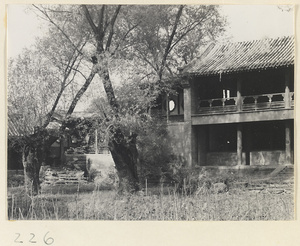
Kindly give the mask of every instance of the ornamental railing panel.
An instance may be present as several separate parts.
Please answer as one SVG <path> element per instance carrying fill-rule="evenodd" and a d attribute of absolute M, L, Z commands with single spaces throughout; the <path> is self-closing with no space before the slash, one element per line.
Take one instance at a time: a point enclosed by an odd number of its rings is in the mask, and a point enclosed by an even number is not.
<path fill-rule="evenodd" d="M 287 99 L 285 93 L 275 93 L 269 94 L 253 95 L 241 96 L 239 101 L 238 97 L 219 98 L 202 100 L 198 99 L 197 114 L 218 114 L 234 112 L 242 112 L 257 111 L 278 109 L 287 108 L 294 108 L 294 92 L 289 92 Z"/>

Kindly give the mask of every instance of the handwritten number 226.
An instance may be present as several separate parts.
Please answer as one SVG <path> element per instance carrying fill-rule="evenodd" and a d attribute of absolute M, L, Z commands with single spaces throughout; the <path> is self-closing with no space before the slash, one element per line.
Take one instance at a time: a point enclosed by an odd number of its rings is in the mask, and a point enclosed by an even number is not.
<path fill-rule="evenodd" d="M 49 232 L 47 232 L 44 237 L 43 240 L 46 245 L 49 245 L 53 244 L 54 240 L 52 237 L 47 237 L 47 236 Z M 16 243 L 23 243 L 23 241 L 19 240 L 19 239 L 21 235 L 20 233 L 16 233 L 17 236 L 15 240 L 13 241 Z M 34 240 L 35 236 L 35 234 L 31 233 L 30 232 L 31 237 L 29 241 L 31 243 L 36 243 L 38 242 Z"/>

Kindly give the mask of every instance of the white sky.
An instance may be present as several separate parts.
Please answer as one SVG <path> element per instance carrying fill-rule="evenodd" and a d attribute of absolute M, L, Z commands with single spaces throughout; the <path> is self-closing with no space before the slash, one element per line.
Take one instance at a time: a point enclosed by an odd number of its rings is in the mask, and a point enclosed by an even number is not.
<path fill-rule="evenodd" d="M 289 36 L 294 34 L 294 16 L 293 9 L 289 12 L 280 10 L 277 5 L 223 5 L 222 7 L 224 15 L 228 16 L 228 28 L 227 26 L 228 35 L 231 36 L 233 41 L 241 41 L 258 39 L 267 38 L 274 38 L 282 36 Z"/>
<path fill-rule="evenodd" d="M 265 38 L 273 38 L 281 36 L 294 35 L 293 14 L 294 16 L 293 10 L 289 12 L 280 10 L 276 5 L 221 5 L 222 13 L 227 16 L 228 23 L 227 32 L 223 39 L 227 39 L 230 37 L 232 41 L 241 41 Z M 29 11 L 26 11 L 26 5 L 8 5 L 8 57 L 14 57 L 20 53 L 24 47 L 28 47 L 33 44 L 35 36 L 41 36 L 46 31 L 42 28 L 39 28 L 43 22 L 35 16 L 35 14 Z"/>

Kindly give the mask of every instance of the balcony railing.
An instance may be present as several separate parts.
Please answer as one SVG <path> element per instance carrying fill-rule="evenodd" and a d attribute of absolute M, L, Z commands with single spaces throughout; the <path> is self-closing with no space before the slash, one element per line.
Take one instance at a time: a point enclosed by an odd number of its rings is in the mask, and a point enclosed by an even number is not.
<path fill-rule="evenodd" d="M 286 99 L 285 93 L 277 93 L 269 94 L 253 95 L 241 96 L 240 100 L 239 102 L 238 97 L 221 98 L 202 100 L 198 100 L 198 109 L 197 114 L 217 114 L 233 112 L 241 112 L 267 110 L 277 109 L 284 108 L 294 108 L 294 92 L 290 92 L 288 98 Z"/>

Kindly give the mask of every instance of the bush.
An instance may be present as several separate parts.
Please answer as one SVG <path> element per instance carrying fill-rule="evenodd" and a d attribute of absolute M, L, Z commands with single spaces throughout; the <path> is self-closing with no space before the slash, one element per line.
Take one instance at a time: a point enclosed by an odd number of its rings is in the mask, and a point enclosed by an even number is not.
<path fill-rule="evenodd" d="M 139 135 L 137 144 L 139 155 L 139 172 L 140 180 L 143 181 L 146 179 L 151 180 L 158 182 L 166 176 L 170 176 L 172 173 L 172 166 L 171 164 L 174 160 L 174 156 L 170 144 L 170 140 L 168 134 L 167 127 L 165 123 L 156 119 L 152 119 L 149 123 L 147 128 Z"/>
<path fill-rule="evenodd" d="M 12 174 L 8 173 L 7 182 L 8 187 L 14 187 L 23 186 L 24 184 L 24 174 Z"/>

